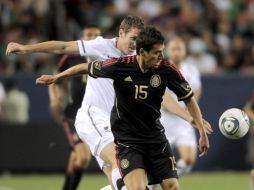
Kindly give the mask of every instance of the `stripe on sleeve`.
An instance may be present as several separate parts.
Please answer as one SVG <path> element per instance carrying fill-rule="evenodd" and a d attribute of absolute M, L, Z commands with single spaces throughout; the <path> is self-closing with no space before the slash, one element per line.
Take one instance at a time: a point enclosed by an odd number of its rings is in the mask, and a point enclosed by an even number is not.
<path fill-rule="evenodd" d="M 84 40 L 81 40 L 82 47 L 85 55 L 86 52 L 85 47 Z"/>
<path fill-rule="evenodd" d="M 124 63 L 128 64 L 134 61 L 134 56 L 126 56 L 128 57 L 113 58 L 103 61 L 102 67 L 103 67 L 114 64 L 119 63 Z"/>
<path fill-rule="evenodd" d="M 181 101 L 179 100 L 183 100 L 187 99 L 193 95 L 193 91 L 191 90 L 188 94 L 182 97 L 179 97 L 178 100 Z"/>
<path fill-rule="evenodd" d="M 81 56 L 85 56 L 85 53 L 83 47 L 83 42 L 80 40 L 77 41 L 78 44 L 79 52 Z"/>

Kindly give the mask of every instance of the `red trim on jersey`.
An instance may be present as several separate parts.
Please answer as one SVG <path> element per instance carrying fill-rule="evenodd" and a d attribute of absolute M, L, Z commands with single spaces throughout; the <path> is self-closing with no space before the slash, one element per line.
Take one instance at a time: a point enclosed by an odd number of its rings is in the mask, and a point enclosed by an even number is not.
<path fill-rule="evenodd" d="M 163 60 L 161 64 L 162 65 L 172 68 L 175 72 L 176 71 L 181 80 L 185 80 L 185 79 L 180 71 L 175 64 L 173 64 L 166 60 Z"/>
<path fill-rule="evenodd" d="M 119 63 L 124 63 L 128 64 L 134 61 L 134 56 L 127 56 L 129 57 L 124 57 L 116 58 L 108 59 L 104 61 L 103 60 L 102 67 L 103 67 L 114 64 Z"/>

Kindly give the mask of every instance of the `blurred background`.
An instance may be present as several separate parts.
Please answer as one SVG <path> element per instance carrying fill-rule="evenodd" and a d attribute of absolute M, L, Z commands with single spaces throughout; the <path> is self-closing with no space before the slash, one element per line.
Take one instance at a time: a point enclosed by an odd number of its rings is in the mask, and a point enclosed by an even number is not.
<path fill-rule="evenodd" d="M 54 73 L 57 69 L 58 55 L 42 54 L 35 54 L 15 56 L 5 56 L 6 45 L 10 42 L 16 42 L 24 44 L 30 44 L 50 40 L 60 40 L 65 41 L 76 40 L 82 27 L 92 23 L 98 25 L 102 30 L 104 36 L 110 38 L 118 35 L 119 24 L 123 17 L 129 14 L 138 15 L 144 19 L 146 24 L 152 24 L 159 28 L 167 39 L 177 35 L 181 36 L 187 45 L 188 53 L 185 61 L 194 63 L 202 74 L 202 94 L 200 105 L 205 118 L 212 123 L 214 132 L 210 137 L 211 148 L 209 154 L 203 158 L 198 158 L 194 171 L 199 172 L 236 171 L 246 172 L 246 180 L 248 171 L 253 167 L 253 160 L 249 159 L 248 141 L 254 137 L 250 133 L 242 139 L 235 141 L 229 140 L 222 136 L 218 129 L 218 118 L 224 110 L 232 107 L 243 108 L 254 90 L 254 0 L 116 0 L 0 0 L 0 109 L 0 158 L 0 174 L 63 173 L 66 165 L 69 151 L 63 129 L 54 122 L 49 111 L 49 102 L 47 88 L 43 86 L 35 86 L 35 78 L 39 75 L 45 73 Z M 89 167 L 88 172 L 100 172 L 94 160 Z"/>

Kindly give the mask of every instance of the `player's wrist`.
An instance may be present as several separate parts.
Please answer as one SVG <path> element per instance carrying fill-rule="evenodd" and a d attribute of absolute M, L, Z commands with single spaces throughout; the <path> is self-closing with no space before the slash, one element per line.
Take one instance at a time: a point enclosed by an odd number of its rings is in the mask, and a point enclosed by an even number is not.
<path fill-rule="evenodd" d="M 205 137 L 206 135 L 206 133 L 203 127 L 200 127 L 199 130 L 200 137 Z"/>
<path fill-rule="evenodd" d="M 195 126 L 196 124 L 195 120 L 192 118 L 191 118 L 189 122 L 190 124 Z"/>

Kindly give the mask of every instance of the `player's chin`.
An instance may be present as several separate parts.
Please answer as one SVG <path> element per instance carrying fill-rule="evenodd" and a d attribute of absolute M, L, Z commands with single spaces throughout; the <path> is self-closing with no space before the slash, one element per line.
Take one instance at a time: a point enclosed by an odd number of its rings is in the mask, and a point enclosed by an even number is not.
<path fill-rule="evenodd" d="M 154 69 L 158 69 L 159 65 L 159 64 L 153 66 Z"/>
<path fill-rule="evenodd" d="M 135 50 L 133 49 L 129 49 L 128 54 L 133 54 Z"/>

